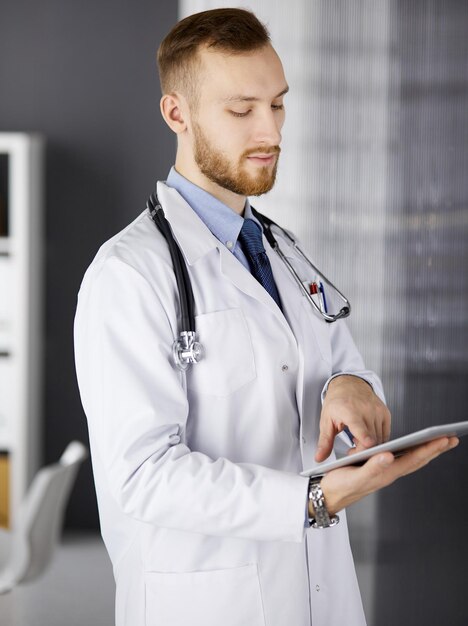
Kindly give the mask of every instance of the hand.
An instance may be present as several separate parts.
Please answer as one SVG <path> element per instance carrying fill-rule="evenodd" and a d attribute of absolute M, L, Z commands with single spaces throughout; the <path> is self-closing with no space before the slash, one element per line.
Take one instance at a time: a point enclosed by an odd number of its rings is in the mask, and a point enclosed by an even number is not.
<path fill-rule="evenodd" d="M 347 426 L 354 436 L 356 447 L 352 452 L 356 452 L 387 441 L 390 435 L 391 414 L 385 405 L 374 392 L 371 386 L 364 380 L 355 376 L 343 375 L 335 378 L 329 384 L 322 408 L 320 423 L 320 433 L 315 460 L 320 463 L 329 456 L 333 447 L 335 436 Z"/>
<path fill-rule="evenodd" d="M 372 457 L 362 467 L 350 466 L 334 470 L 325 475 L 321 482 L 321 486 L 328 511 L 332 515 L 369 494 L 389 485 L 402 476 L 415 472 L 443 453 L 452 449 L 458 445 L 459 441 L 457 437 L 443 437 L 415 447 L 410 451 L 396 459 L 391 452 L 380 453 Z"/>

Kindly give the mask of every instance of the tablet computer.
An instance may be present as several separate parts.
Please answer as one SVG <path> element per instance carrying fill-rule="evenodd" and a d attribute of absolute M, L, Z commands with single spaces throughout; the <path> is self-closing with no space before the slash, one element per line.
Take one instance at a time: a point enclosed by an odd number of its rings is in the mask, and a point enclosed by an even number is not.
<path fill-rule="evenodd" d="M 415 446 L 445 436 L 449 437 L 454 436 L 460 437 L 468 433 L 468 421 L 454 423 L 434 426 L 391 440 L 387 442 L 341 458 L 337 460 L 326 461 L 316 465 L 309 469 L 300 473 L 304 476 L 321 476 L 334 469 L 350 465 L 361 465 L 371 457 L 382 452 L 389 451 L 395 454 L 395 456 L 400 456 Z"/>

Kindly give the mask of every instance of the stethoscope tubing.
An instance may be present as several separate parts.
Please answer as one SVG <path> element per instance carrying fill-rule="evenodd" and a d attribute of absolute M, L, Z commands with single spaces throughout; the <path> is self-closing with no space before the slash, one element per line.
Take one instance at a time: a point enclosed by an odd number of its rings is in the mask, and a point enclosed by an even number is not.
<path fill-rule="evenodd" d="M 294 268 L 282 251 L 277 243 L 274 248 L 288 269 L 303 293 L 312 305 L 325 320 L 326 322 L 331 323 L 336 321 L 341 318 L 349 316 L 351 310 L 351 306 L 349 302 L 339 290 L 322 274 L 318 270 L 297 245 L 294 241 L 294 248 L 297 252 L 314 271 L 321 276 L 323 281 L 329 286 L 332 287 L 336 294 L 345 302 L 345 306 L 341 308 L 339 312 L 334 315 L 330 315 L 319 307 L 311 295 L 307 290 Z"/>
<path fill-rule="evenodd" d="M 342 318 L 349 317 L 351 310 L 351 306 L 349 301 L 325 275 L 320 272 L 298 245 L 295 239 L 284 229 L 279 226 L 272 220 L 261 214 L 253 208 L 252 213 L 261 223 L 263 227 L 265 236 L 270 245 L 279 256 L 285 265 L 303 293 L 317 312 L 323 317 L 326 322 L 332 323 Z M 320 275 L 322 279 L 339 297 L 343 301 L 344 305 L 336 315 L 330 315 L 319 307 L 307 289 L 287 257 L 282 251 L 278 243 L 271 230 L 274 225 L 290 242 L 294 249 L 316 274 Z"/>
<path fill-rule="evenodd" d="M 194 299 L 192 287 L 185 261 L 182 255 L 180 248 L 177 244 L 170 225 L 159 202 L 156 194 L 152 193 L 147 203 L 147 207 L 155 224 L 166 240 L 168 245 L 173 265 L 179 296 L 181 312 L 181 327 L 184 331 L 195 332 Z"/>

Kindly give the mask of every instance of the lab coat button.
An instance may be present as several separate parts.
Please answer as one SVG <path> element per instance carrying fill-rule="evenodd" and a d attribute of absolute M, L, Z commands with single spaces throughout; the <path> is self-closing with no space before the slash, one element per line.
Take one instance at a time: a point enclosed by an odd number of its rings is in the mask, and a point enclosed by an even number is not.
<path fill-rule="evenodd" d="M 306 444 L 306 439 L 303 435 L 302 437 L 302 443 L 305 444 Z"/>
<path fill-rule="evenodd" d="M 289 367 L 288 369 L 288 365 L 284 364 L 281 369 L 282 369 L 283 373 L 284 372 L 288 371 Z"/>
<path fill-rule="evenodd" d="M 317 584 L 315 588 L 318 593 L 320 590 L 320 586 L 318 585 Z"/>

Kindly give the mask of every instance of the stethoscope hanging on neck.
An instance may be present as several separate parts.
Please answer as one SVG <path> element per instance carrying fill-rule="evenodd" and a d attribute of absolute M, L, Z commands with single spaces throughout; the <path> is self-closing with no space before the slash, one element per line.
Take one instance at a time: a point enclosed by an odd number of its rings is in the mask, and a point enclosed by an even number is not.
<path fill-rule="evenodd" d="M 156 194 L 152 193 L 147 202 L 147 208 L 156 226 L 167 241 L 174 269 L 179 297 L 181 313 L 181 330 L 178 338 L 173 345 L 173 355 L 176 366 L 184 372 L 190 364 L 199 362 L 203 356 L 203 347 L 196 339 L 193 292 L 185 261 L 172 233 L 170 225 L 159 202 Z"/>
<path fill-rule="evenodd" d="M 265 236 L 270 245 L 276 252 L 284 263 L 303 294 L 309 301 L 316 311 L 326 322 L 330 323 L 349 316 L 351 309 L 351 305 L 345 296 L 318 270 L 301 250 L 292 236 L 274 222 L 254 209 L 251 210 L 262 225 Z M 156 226 L 167 241 L 174 269 L 179 296 L 181 315 L 181 330 L 178 338 L 173 345 L 173 353 L 175 364 L 180 370 L 185 371 L 190 364 L 197 363 L 203 358 L 204 351 L 202 346 L 196 339 L 193 292 L 185 261 L 181 251 L 175 239 L 168 221 L 165 217 L 164 212 L 155 192 L 147 200 L 147 208 Z M 328 312 L 324 296 L 323 287 L 320 282 L 321 294 L 311 293 L 311 286 L 317 286 L 316 282 L 304 284 L 292 265 L 281 249 L 272 232 L 272 226 L 277 227 L 291 243 L 298 254 L 316 274 L 320 275 L 323 280 L 335 293 L 342 302 L 341 308 L 335 315 Z"/>

